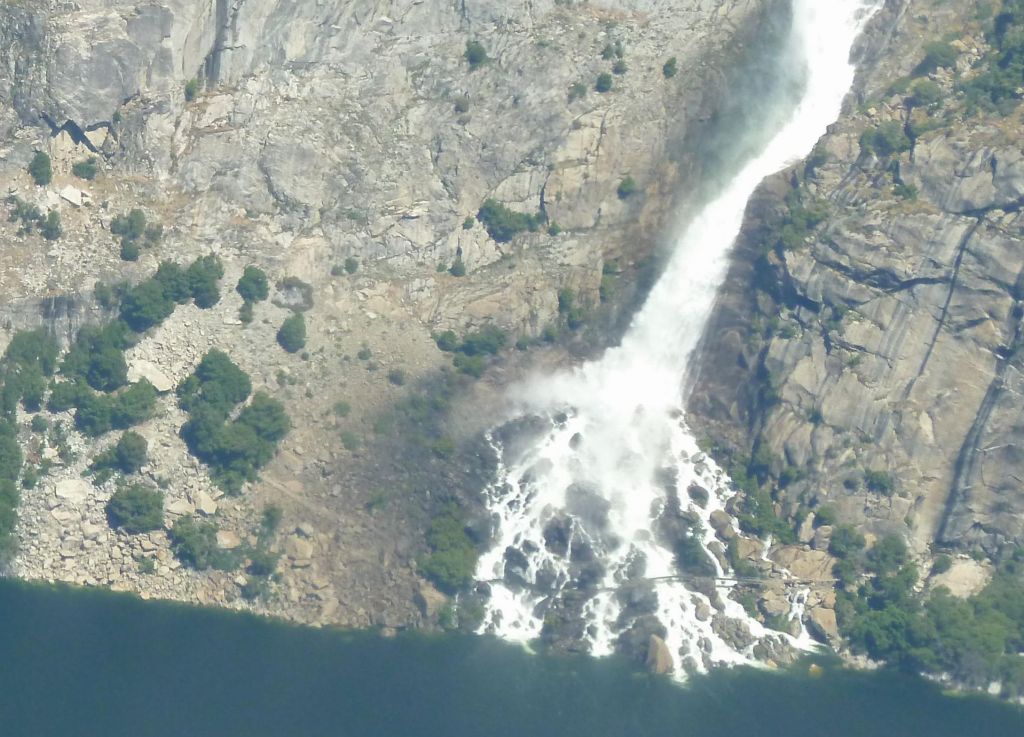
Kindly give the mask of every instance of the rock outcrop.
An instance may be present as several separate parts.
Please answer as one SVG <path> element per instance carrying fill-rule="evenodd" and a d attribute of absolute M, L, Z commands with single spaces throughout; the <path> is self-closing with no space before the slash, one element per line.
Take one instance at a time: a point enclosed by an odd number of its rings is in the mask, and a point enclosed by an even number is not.
<path fill-rule="evenodd" d="M 922 552 L 932 542 L 997 555 L 1004 544 L 1024 542 L 1021 389 L 1021 318 L 1024 313 L 1024 232 L 1019 211 L 1024 185 L 1019 139 L 1021 114 L 970 109 L 958 87 L 972 76 L 987 47 L 971 7 L 919 1 L 889 3 L 878 23 L 892 32 L 873 34 L 857 95 L 807 163 L 764 184 L 752 204 L 731 273 L 707 332 L 690 405 L 726 443 L 757 457 L 779 481 L 778 510 L 787 515 L 826 505 L 869 532 L 908 535 Z M 955 68 L 922 68 L 926 44 L 954 33 Z"/>

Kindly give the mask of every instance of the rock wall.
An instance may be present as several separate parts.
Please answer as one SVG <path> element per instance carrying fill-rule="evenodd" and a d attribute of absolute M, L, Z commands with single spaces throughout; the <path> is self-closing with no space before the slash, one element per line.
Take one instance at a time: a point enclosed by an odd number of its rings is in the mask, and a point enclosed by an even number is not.
<path fill-rule="evenodd" d="M 76 434 L 70 416 L 55 416 L 69 435 L 60 442 L 31 435 L 28 415 L 19 416 L 28 462 L 46 470 L 22 504 L 15 575 L 116 587 L 149 595 L 257 609 L 304 622 L 404 628 L 437 616 L 437 596 L 416 575 L 416 559 L 423 550 L 423 512 L 437 486 L 385 487 L 371 447 L 380 417 L 451 363 L 433 342 L 432 332 L 495 323 L 528 341 L 559 320 L 559 290 L 571 289 L 587 313 L 629 302 L 639 272 L 670 236 L 671 215 L 715 163 L 700 148 L 743 96 L 736 72 L 786 24 L 784 0 L 419 1 L 409 0 L 203 0 L 27 2 L 0 5 L 0 170 L 12 196 L 60 214 L 64 235 L 52 243 L 14 223 L 0 222 L 0 325 L 8 332 L 45 323 L 64 338 L 86 321 L 110 317 L 89 296 L 96 282 L 139 281 L 166 258 L 183 263 L 211 251 L 224 259 L 223 299 L 210 311 L 183 307 L 131 348 L 132 376 L 152 375 L 168 388 L 188 374 L 207 348 L 222 348 L 263 388 L 285 402 L 294 427 L 259 481 L 237 499 L 218 498 L 204 467 L 189 455 L 177 432 L 184 420 L 171 392 L 161 397 L 159 416 L 137 428 L 155 450 L 142 479 L 165 489 L 167 525 L 182 516 L 207 515 L 219 523 L 227 545 L 249 540 L 264 504 L 282 505 L 286 517 L 272 547 L 283 554 L 272 592 L 255 604 L 241 599 L 239 577 L 178 567 L 162 531 L 140 539 L 103 528 L 103 507 L 115 485 L 82 486 L 87 464 L 108 445 Z M 255 306 L 252 324 L 241 325 L 234 283 L 249 263 L 264 267 L 274 285 L 295 277 L 311 288 L 306 351 L 293 355 L 280 350 L 273 336 L 290 311 L 279 296 Z M 557 225 L 496 243 L 473 217 L 487 197 Z M 134 262 L 122 262 L 110 220 L 136 207 L 164 231 Z M 477 430 L 493 417 L 472 404 L 483 391 L 499 396 L 507 354 L 454 408 Z M 36 187 L 25 170 L 36 149 L 53 158 L 53 182 Z M 482 43 L 489 59 L 473 70 L 463 54 L 470 39 Z M 72 166 L 94 155 L 99 173 L 89 182 L 73 176 Z M 611 91 L 596 92 L 597 77 L 615 69 Z M 431 453 L 427 471 L 453 462 Z M 637 183 L 635 193 L 617 191 L 626 177 Z M 430 482 L 467 472 L 443 468 Z M 457 261 L 467 268 L 463 278 L 448 272 Z M 565 361 L 555 348 L 540 360 Z M 662 71 L 675 56 L 677 74 Z"/>
<path fill-rule="evenodd" d="M 828 504 L 843 518 L 877 534 L 894 531 L 910 535 L 921 551 L 933 543 L 997 555 L 1004 544 L 1024 542 L 1019 354 L 1024 278 L 1020 208 L 1024 179 L 1019 142 L 1021 114 L 969 110 L 957 86 L 984 69 L 985 41 L 973 6 L 914 0 L 890 4 L 876 23 L 856 95 L 807 163 L 765 184 L 752 204 L 734 264 L 706 336 L 690 402 L 717 439 L 771 467 L 779 513 L 794 515 Z M 926 44 L 948 37 L 957 56 L 953 66 L 921 70 Z M 880 130 L 894 131 L 896 152 L 863 140 Z M 942 92 L 927 104 L 914 98 L 922 79 Z"/>

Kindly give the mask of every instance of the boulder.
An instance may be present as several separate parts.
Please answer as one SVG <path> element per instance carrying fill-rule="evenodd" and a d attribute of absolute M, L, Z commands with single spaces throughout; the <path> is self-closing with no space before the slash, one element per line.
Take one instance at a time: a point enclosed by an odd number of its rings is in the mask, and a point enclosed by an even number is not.
<path fill-rule="evenodd" d="M 740 558 L 751 560 L 759 560 L 763 554 L 764 546 L 760 540 L 741 536 L 736 538 L 735 544 L 737 553 Z"/>
<path fill-rule="evenodd" d="M 417 606 L 425 617 L 431 619 L 435 619 L 442 610 L 448 603 L 448 598 L 431 584 L 425 581 L 421 581 L 416 592 L 414 599 Z"/>
<path fill-rule="evenodd" d="M 800 542 L 806 544 L 810 544 L 814 538 L 816 533 L 814 526 L 815 516 L 813 512 L 811 512 L 805 517 L 798 530 L 797 537 Z"/>
<path fill-rule="evenodd" d="M 809 612 L 809 628 L 816 637 L 829 641 L 835 640 L 838 636 L 838 628 L 835 611 L 829 608 L 819 606 L 812 608 Z"/>
<path fill-rule="evenodd" d="M 722 614 L 716 614 L 712 620 L 712 629 L 727 645 L 737 650 L 744 650 L 756 641 L 745 622 Z"/>
<path fill-rule="evenodd" d="M 828 549 L 833 528 L 832 526 L 825 525 L 816 529 L 814 532 L 811 544 L 815 550 L 824 551 Z"/>
<path fill-rule="evenodd" d="M 207 516 L 212 516 L 217 512 L 218 506 L 217 502 L 206 492 L 201 490 L 195 494 L 193 500 L 196 510 Z"/>
<path fill-rule="evenodd" d="M 227 550 L 234 549 L 240 546 L 241 541 L 237 533 L 227 530 L 218 530 L 216 536 L 217 544 L 219 548 Z"/>
<path fill-rule="evenodd" d="M 154 363 L 150 361 L 142 359 L 134 359 L 129 364 L 127 377 L 129 381 L 136 382 L 145 379 L 160 393 L 171 391 L 175 386 L 173 381 Z"/>
<path fill-rule="evenodd" d="M 967 598 L 977 593 L 984 588 L 993 575 L 993 565 L 987 561 L 981 562 L 966 558 L 954 560 L 949 570 L 931 577 L 929 584 L 931 587 L 940 586 L 945 586 L 954 597 Z"/>
<path fill-rule="evenodd" d="M 191 515 L 194 511 L 194 507 L 188 500 L 182 499 L 178 499 L 167 504 L 166 508 L 167 512 L 175 515 L 184 516 Z"/>
<path fill-rule="evenodd" d="M 657 635 L 651 634 L 649 640 L 645 666 L 649 672 L 660 675 L 671 673 L 674 669 L 674 662 L 670 651 L 667 645 L 663 639 Z"/>
<path fill-rule="evenodd" d="M 768 589 L 763 594 L 759 602 L 759 607 L 766 616 L 773 617 L 778 617 L 788 614 L 790 610 L 790 602 L 786 597 L 784 592 L 776 589 Z"/>
<path fill-rule="evenodd" d="M 835 562 L 834 558 L 826 552 L 815 550 L 807 550 L 798 546 L 784 546 L 773 551 L 770 557 L 775 564 L 787 570 L 796 578 L 811 581 L 833 581 L 832 569 Z"/>
<path fill-rule="evenodd" d="M 703 622 L 710 619 L 712 611 L 711 606 L 703 599 L 696 599 L 694 606 L 694 614 L 697 620 Z"/>
<path fill-rule="evenodd" d="M 312 542 L 306 539 L 292 535 L 288 540 L 285 546 L 285 551 L 288 557 L 296 561 L 303 560 L 308 561 L 313 556 L 314 550 L 314 546 Z"/>
<path fill-rule="evenodd" d="M 709 521 L 711 526 L 719 537 L 726 540 L 733 538 L 736 534 L 733 524 L 733 519 L 729 514 L 722 510 L 715 510 L 710 514 Z"/>
<path fill-rule="evenodd" d="M 80 503 L 85 502 L 93 491 L 93 486 L 88 482 L 81 479 L 67 479 L 57 482 L 55 489 L 55 493 L 58 498 L 71 503 Z"/>

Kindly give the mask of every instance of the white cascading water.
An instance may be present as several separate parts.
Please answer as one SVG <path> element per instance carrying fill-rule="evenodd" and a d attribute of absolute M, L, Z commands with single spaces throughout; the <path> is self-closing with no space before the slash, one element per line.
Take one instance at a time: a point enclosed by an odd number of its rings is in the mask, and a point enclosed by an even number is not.
<path fill-rule="evenodd" d="M 669 579 L 679 575 L 675 552 L 660 533 L 671 506 L 701 520 L 693 529 L 704 549 L 715 539 L 709 518 L 732 494 L 727 476 L 701 453 L 683 415 L 683 388 L 689 358 L 697 345 L 727 269 L 729 251 L 739 232 L 747 201 L 764 178 L 805 157 L 838 114 L 855 72 L 849 57 L 853 42 L 881 0 L 794 0 L 790 49 L 806 80 L 802 96 L 777 133 L 685 228 L 664 272 L 619 346 L 608 350 L 601 359 L 556 375 L 535 379 L 516 391 L 517 416 L 547 416 L 551 425 L 524 449 L 513 453 L 491 434 L 502 463 L 495 483 L 484 492 L 496 526 L 494 545 L 479 561 L 477 579 L 491 584 L 482 631 L 523 643 L 539 636 L 549 604 L 569 591 L 583 599 L 580 643 L 594 655 L 608 655 L 632 622 L 618 593 L 628 580 L 647 579 L 657 596 L 644 610 L 658 618 L 677 673 L 755 661 L 754 645 L 766 639 L 782 638 L 799 647 L 808 645 L 805 633 L 793 638 L 766 629 L 728 596 L 730 585 L 714 555 L 708 557 L 719 577 L 714 591 Z M 750 637 L 721 637 L 721 617 L 740 622 Z M 709 492 L 705 506 L 692 502 L 685 492 L 694 484 Z M 799 614 L 806 592 L 797 592 L 792 611 Z M 581 563 L 591 580 L 581 582 Z"/>

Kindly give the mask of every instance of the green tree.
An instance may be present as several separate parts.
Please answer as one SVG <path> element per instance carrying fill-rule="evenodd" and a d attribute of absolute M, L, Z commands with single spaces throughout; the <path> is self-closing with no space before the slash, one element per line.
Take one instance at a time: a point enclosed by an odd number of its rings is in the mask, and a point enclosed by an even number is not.
<path fill-rule="evenodd" d="M 131 534 L 146 532 L 161 528 L 163 524 L 163 493 L 140 484 L 136 484 L 120 489 L 113 494 L 106 507 L 107 516 L 112 527 L 122 529 Z"/>
<path fill-rule="evenodd" d="M 104 434 L 112 429 L 111 417 L 112 413 L 112 402 L 106 397 L 89 393 L 82 397 L 78 403 L 74 418 L 76 428 L 85 435 L 94 437 Z"/>
<path fill-rule="evenodd" d="M 290 429 L 290 423 L 282 403 L 271 397 L 265 392 L 260 391 L 255 394 L 252 400 L 239 414 L 235 422 L 250 427 L 261 440 L 271 443 L 276 443 L 283 439 Z"/>
<path fill-rule="evenodd" d="M 121 302 L 120 315 L 126 324 L 137 332 L 143 332 L 160 324 L 174 312 L 175 302 L 166 295 L 164 284 L 156 279 L 149 279 L 130 289 Z"/>
<path fill-rule="evenodd" d="M 122 242 L 130 242 L 135 241 L 142 237 L 146 230 L 147 219 L 144 212 L 140 209 L 134 208 L 126 214 L 117 216 L 112 219 L 110 227 L 111 233 L 122 237 Z"/>
<path fill-rule="evenodd" d="M 478 40 L 468 40 L 466 44 L 464 56 L 471 70 L 475 70 L 481 65 L 488 61 L 488 56 L 485 48 Z"/>
<path fill-rule="evenodd" d="M 152 416 L 156 406 L 157 391 L 149 381 L 142 379 L 123 390 L 113 398 L 111 413 L 111 419 L 112 427 L 122 429 L 136 425 L 146 421 Z"/>
<path fill-rule="evenodd" d="M 544 218 L 540 215 L 531 215 L 514 211 L 493 199 L 487 199 L 477 213 L 477 218 L 484 226 L 491 238 L 498 242 L 508 242 L 517 234 L 524 231 L 536 231 Z"/>
<path fill-rule="evenodd" d="M 97 161 L 96 157 L 89 157 L 87 159 L 74 163 L 72 169 L 73 175 L 84 180 L 93 180 L 97 174 Z"/>
<path fill-rule="evenodd" d="M 252 385 L 249 376 L 235 364 L 231 360 L 226 353 L 217 349 L 212 349 L 206 353 L 191 376 L 184 380 L 177 389 L 180 407 L 191 413 L 202 405 L 215 410 L 222 418 L 227 416 L 233 407 L 247 399 L 252 391 Z"/>
<path fill-rule="evenodd" d="M 43 374 L 50 377 L 56 369 L 59 352 L 59 344 L 43 327 L 31 330 L 22 330 L 15 333 L 4 352 L 3 357 L 3 362 L 8 365 L 38 365 Z"/>
<path fill-rule="evenodd" d="M 858 531 L 850 525 L 840 525 L 833 528 L 829 543 L 829 552 L 833 555 L 839 558 L 845 558 L 853 555 L 863 549 L 866 543 L 864 536 Z"/>
<path fill-rule="evenodd" d="M 179 305 L 186 304 L 192 297 L 192 290 L 187 273 L 178 263 L 164 260 L 160 263 L 154 276 L 153 280 L 161 285 L 164 297 Z"/>
<path fill-rule="evenodd" d="M 230 552 L 220 550 L 217 545 L 216 536 L 218 529 L 212 522 L 198 521 L 184 516 L 176 521 L 170 531 L 172 548 L 177 558 L 190 567 L 201 570 L 212 568 L 223 570 L 232 570 L 237 563 Z"/>
<path fill-rule="evenodd" d="M 624 200 L 634 194 L 638 191 L 638 187 L 634 179 L 630 176 L 627 176 L 621 180 L 617 188 L 617 195 L 620 200 Z"/>
<path fill-rule="evenodd" d="M 595 90 L 599 93 L 605 93 L 611 91 L 613 84 L 612 74 L 606 73 L 599 74 L 595 83 Z"/>
<path fill-rule="evenodd" d="M 467 586 L 473 579 L 478 553 L 472 539 L 466 531 L 463 513 L 456 505 L 449 505 L 432 522 L 427 533 L 427 542 L 431 552 L 420 561 L 420 567 L 424 574 L 443 590 L 452 593 Z"/>
<path fill-rule="evenodd" d="M 253 266 L 246 266 L 244 271 L 236 286 L 236 290 L 245 302 L 256 302 L 266 300 L 269 295 L 269 284 L 265 273 L 257 267 Z"/>
<path fill-rule="evenodd" d="M 928 74 L 940 68 L 954 66 L 958 57 L 958 53 L 954 47 L 949 43 L 941 41 L 933 41 L 925 44 L 925 57 L 915 71 L 919 74 Z"/>
<path fill-rule="evenodd" d="M 63 234 L 60 216 L 58 211 L 54 210 L 49 210 L 44 220 L 41 225 L 40 230 L 41 235 L 47 240 L 52 241 L 58 240 Z"/>
<path fill-rule="evenodd" d="M 304 317 L 302 313 L 295 313 L 284 321 L 277 333 L 277 341 L 286 352 L 295 353 L 304 347 L 306 343 L 306 329 Z"/>
<path fill-rule="evenodd" d="M 126 474 L 137 473 L 148 462 L 148 443 L 141 435 L 129 430 L 123 434 L 114 447 L 99 455 L 90 466 L 90 470 L 97 471 L 107 469 L 120 471 Z"/>
<path fill-rule="evenodd" d="M 903 567 L 908 562 L 908 551 L 905 541 L 899 536 L 890 534 L 881 539 L 867 552 L 866 557 L 868 569 L 877 575 L 886 575 L 894 573 Z"/>
<path fill-rule="evenodd" d="M 214 255 L 207 255 L 196 259 L 188 268 L 187 275 L 190 287 L 196 306 L 202 309 L 208 309 L 212 307 L 219 301 L 220 297 L 218 282 L 224 275 L 223 266 L 219 258 Z"/>
<path fill-rule="evenodd" d="M 887 121 L 874 128 L 865 131 L 860 140 L 861 150 L 866 153 L 874 153 L 881 157 L 886 157 L 912 149 L 912 142 L 905 132 L 903 124 L 899 121 Z"/>
<path fill-rule="evenodd" d="M 30 162 L 28 170 L 36 185 L 43 186 L 48 185 L 52 180 L 52 169 L 50 157 L 45 152 L 37 151 Z"/>

